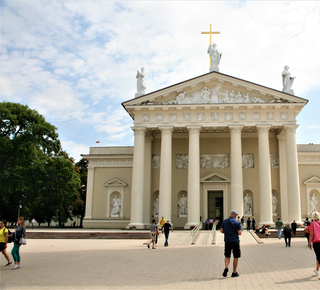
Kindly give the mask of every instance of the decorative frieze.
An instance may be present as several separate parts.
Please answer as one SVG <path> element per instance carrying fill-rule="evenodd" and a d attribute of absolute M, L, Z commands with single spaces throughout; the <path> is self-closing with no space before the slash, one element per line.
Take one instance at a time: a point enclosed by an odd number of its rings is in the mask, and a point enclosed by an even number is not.
<path fill-rule="evenodd" d="M 183 121 L 191 121 L 191 113 L 184 113 L 183 116 Z"/>
<path fill-rule="evenodd" d="M 280 119 L 283 120 L 288 120 L 289 119 L 288 116 L 288 112 L 281 112 L 280 115 Z"/>
<path fill-rule="evenodd" d="M 245 112 L 240 112 L 239 115 L 239 120 L 243 121 L 247 120 L 247 113 Z"/>
<path fill-rule="evenodd" d="M 204 113 L 200 113 L 198 114 L 197 115 L 197 121 L 204 121 L 205 119 L 205 114 Z"/>
<path fill-rule="evenodd" d="M 202 156 L 201 154 L 200 160 L 201 168 L 204 169 L 223 168 L 229 168 L 229 154 L 203 154 Z"/>
<path fill-rule="evenodd" d="M 156 121 L 159 122 L 163 122 L 163 114 L 156 114 Z"/>
<path fill-rule="evenodd" d="M 150 114 L 143 114 L 142 118 L 142 122 L 150 122 Z"/>
<path fill-rule="evenodd" d="M 170 121 L 174 122 L 177 121 L 177 114 L 173 113 L 171 115 L 170 113 L 169 119 L 170 117 Z"/>
<path fill-rule="evenodd" d="M 267 120 L 274 120 L 274 112 L 267 112 L 266 116 Z"/>
<path fill-rule="evenodd" d="M 210 116 L 210 120 L 213 121 L 219 121 L 219 113 L 218 113 L 214 112 L 216 113 L 211 113 Z"/>
<path fill-rule="evenodd" d="M 254 168 L 254 154 L 252 153 L 242 153 L 242 167 L 245 168 Z"/>
<path fill-rule="evenodd" d="M 261 113 L 259 112 L 254 112 L 253 115 L 253 120 L 260 120 L 261 118 Z"/>
<path fill-rule="evenodd" d="M 97 160 L 90 162 L 90 166 L 97 167 L 131 167 L 132 165 L 132 159 L 109 159 L 105 160 Z"/>
<path fill-rule="evenodd" d="M 279 154 L 277 153 L 271 153 L 270 156 L 270 164 L 271 168 L 278 168 L 279 166 Z"/>
<path fill-rule="evenodd" d="M 188 154 L 177 154 L 176 157 L 176 169 L 187 169 L 188 167 Z"/>
<path fill-rule="evenodd" d="M 232 121 L 233 119 L 233 113 L 231 112 L 227 112 L 229 113 L 225 113 L 225 121 Z"/>

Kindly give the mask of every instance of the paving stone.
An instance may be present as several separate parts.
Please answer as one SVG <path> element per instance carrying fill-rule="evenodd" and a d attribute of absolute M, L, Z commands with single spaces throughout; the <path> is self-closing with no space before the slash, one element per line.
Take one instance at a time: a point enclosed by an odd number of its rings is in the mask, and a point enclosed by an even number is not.
<path fill-rule="evenodd" d="M 283 239 L 262 239 L 264 244 L 258 244 L 247 231 L 241 237 L 241 246 L 242 256 L 239 261 L 238 271 L 241 277 L 231 278 L 231 264 L 227 279 L 221 276 L 224 267 L 223 244 L 223 235 L 217 231 L 217 245 L 199 243 L 199 245 L 184 245 L 188 232 L 175 231 L 169 235 L 169 247 L 163 247 L 163 236 L 160 240 L 156 250 L 147 249 L 142 240 L 65 240 L 59 239 L 33 240 L 29 239 L 26 246 L 21 246 L 22 268 L 13 271 L 9 268 L 4 268 L 5 260 L 1 254 L 1 289 L 150 289 L 288 289 L 320 289 L 320 281 L 313 273 L 315 265 L 315 252 L 308 250 L 305 238 L 292 238 L 292 247 L 286 248 Z M 9 245 L 9 252 L 13 246 Z"/>

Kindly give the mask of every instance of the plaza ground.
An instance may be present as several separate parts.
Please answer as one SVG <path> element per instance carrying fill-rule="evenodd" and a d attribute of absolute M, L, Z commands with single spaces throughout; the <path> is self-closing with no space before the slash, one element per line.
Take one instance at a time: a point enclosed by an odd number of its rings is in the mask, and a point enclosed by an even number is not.
<path fill-rule="evenodd" d="M 163 247 L 163 236 L 160 240 L 156 250 L 148 249 L 145 244 L 146 240 L 110 240 L 76 239 L 72 240 L 62 239 L 33 240 L 29 239 L 26 246 L 21 246 L 22 267 L 17 270 L 5 267 L 5 259 L 1 254 L 1 289 L 170 289 L 320 289 L 320 282 L 313 272 L 315 265 L 315 255 L 307 246 L 306 238 L 293 238 L 291 247 L 286 248 L 283 239 L 263 239 L 264 244 L 258 244 L 247 231 L 241 237 L 241 244 L 242 256 L 239 262 L 238 271 L 241 277 L 231 278 L 231 266 L 227 279 L 221 276 L 224 267 L 223 244 L 223 234 L 217 233 L 216 245 L 211 245 L 211 234 L 203 231 L 196 245 L 190 245 L 188 238 L 189 234 L 183 231 L 176 231 L 169 236 L 169 247 Z M 9 245 L 9 251 L 13 245 Z"/>

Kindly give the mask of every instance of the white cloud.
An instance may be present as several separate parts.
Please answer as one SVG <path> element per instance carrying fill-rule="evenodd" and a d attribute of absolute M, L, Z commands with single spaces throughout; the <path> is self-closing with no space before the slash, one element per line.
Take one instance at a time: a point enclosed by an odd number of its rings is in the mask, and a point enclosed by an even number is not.
<path fill-rule="evenodd" d="M 318 51 L 320 44 L 320 2 L 314 1 L 135 1 L 116 2 L 112 1 L 81 1 L 3 1 L 1 13 L 1 73 L 0 77 L 1 99 L 28 104 L 37 110 L 56 126 L 70 126 L 84 135 L 80 128 L 86 128 L 86 134 L 95 134 L 86 139 L 100 139 L 108 145 L 133 144 L 132 121 L 120 103 L 134 97 L 136 90 L 135 72 L 143 65 L 146 69 L 147 93 L 208 72 L 209 62 L 207 51 L 209 36 L 199 32 L 209 30 L 209 24 L 213 23 L 213 30 L 222 32 L 212 37 L 223 54 L 220 66 L 220 72 L 277 89 L 282 90 L 281 75 L 284 65 L 289 65 L 291 74 L 296 77 L 293 87 L 297 96 L 308 98 L 308 92 L 320 89 L 320 55 Z M 317 115 L 313 122 L 320 123 Z M 69 140 L 67 136 L 62 136 L 62 140 Z"/>

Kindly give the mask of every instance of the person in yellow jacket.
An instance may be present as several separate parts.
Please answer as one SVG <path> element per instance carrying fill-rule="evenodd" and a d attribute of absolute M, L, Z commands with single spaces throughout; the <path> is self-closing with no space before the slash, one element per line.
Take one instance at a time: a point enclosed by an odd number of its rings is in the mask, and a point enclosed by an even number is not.
<path fill-rule="evenodd" d="M 162 215 L 161 221 L 160 219 L 160 224 L 162 232 L 163 233 L 164 228 L 163 227 L 166 222 L 166 221 Z"/>

